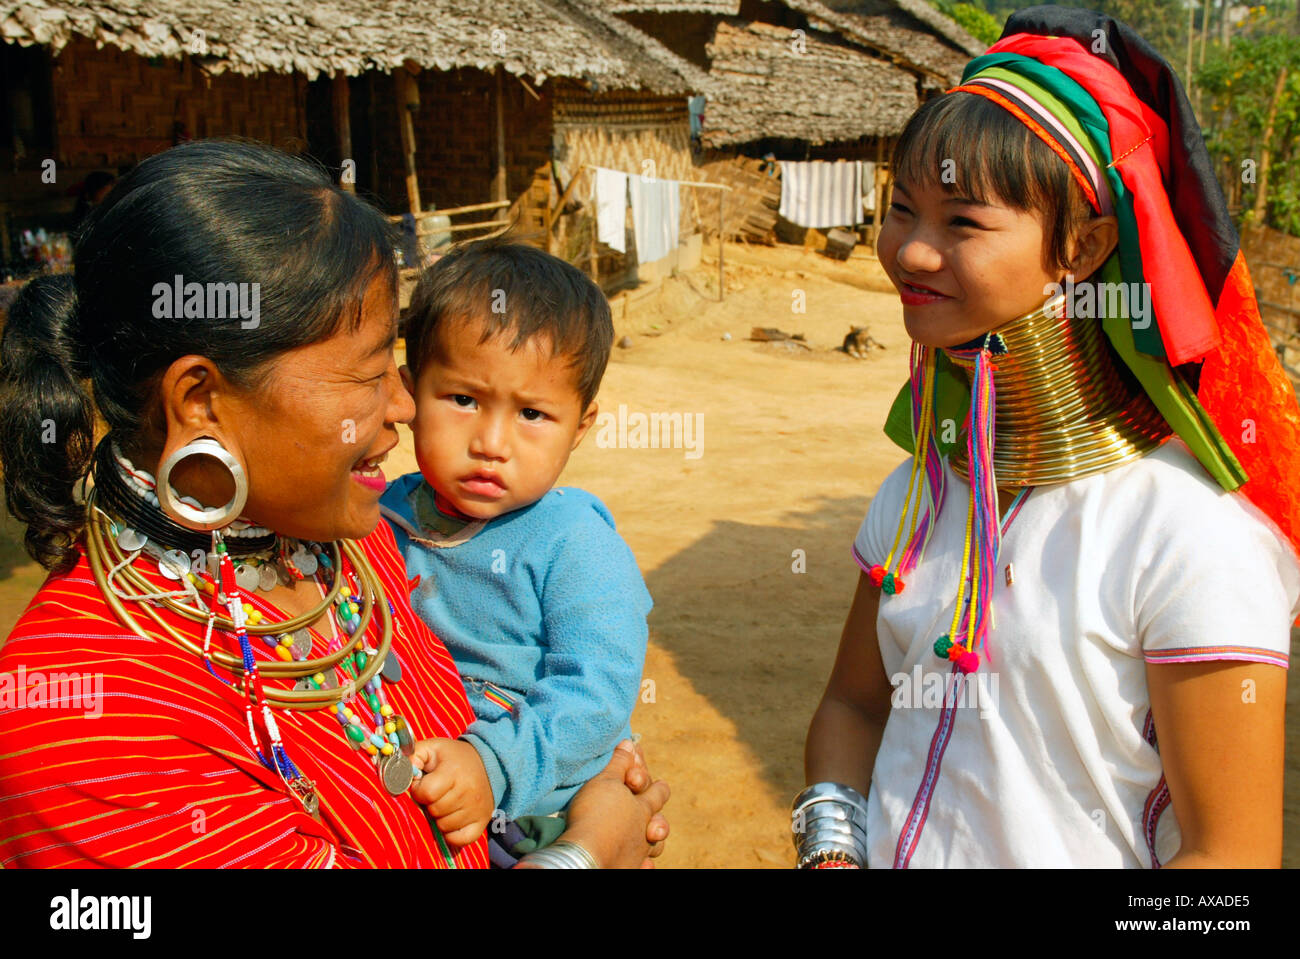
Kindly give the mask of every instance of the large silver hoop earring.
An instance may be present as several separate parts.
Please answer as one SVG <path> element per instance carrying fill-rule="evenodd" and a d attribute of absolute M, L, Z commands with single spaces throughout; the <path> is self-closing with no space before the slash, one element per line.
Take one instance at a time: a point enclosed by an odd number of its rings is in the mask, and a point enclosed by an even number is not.
<path fill-rule="evenodd" d="M 241 515 L 247 500 L 248 486 L 246 475 L 242 465 L 220 442 L 210 437 L 203 437 L 193 441 L 177 450 L 162 463 L 156 478 L 156 492 L 161 508 L 169 517 L 187 528 L 198 531 L 209 531 L 227 526 Z M 223 464 L 231 474 L 235 487 L 234 495 L 228 503 L 221 507 L 198 509 L 180 501 L 175 496 L 169 482 L 170 473 L 183 459 L 195 455 L 210 456 Z"/>

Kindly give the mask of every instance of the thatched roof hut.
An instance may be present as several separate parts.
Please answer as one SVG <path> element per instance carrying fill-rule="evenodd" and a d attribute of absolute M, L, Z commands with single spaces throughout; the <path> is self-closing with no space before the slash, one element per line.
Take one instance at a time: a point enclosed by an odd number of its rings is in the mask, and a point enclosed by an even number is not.
<path fill-rule="evenodd" d="M 799 7 L 811 17 L 816 16 L 812 7 L 823 7 L 834 12 L 834 19 L 826 21 L 848 39 L 874 50 L 907 68 L 916 70 L 922 79 L 923 90 L 945 88 L 958 82 L 967 60 L 984 52 L 984 46 L 959 25 L 923 0 L 822 0 L 815 2 L 792 0 L 791 5 Z"/>
<path fill-rule="evenodd" d="M 893 64 L 842 43 L 831 42 L 815 32 L 792 40 L 789 28 L 758 22 L 737 25 L 724 21 L 719 23 L 708 51 L 713 60 L 712 76 L 727 81 L 720 92 L 709 99 L 702 139 L 706 146 L 718 147 L 765 138 L 785 138 L 815 144 L 895 133 L 918 106 L 915 76 Z"/>
<path fill-rule="evenodd" d="M 738 15 L 741 0 L 611 0 L 607 7 L 614 13 L 646 12 L 667 13 L 709 13 L 730 16 Z"/>
<path fill-rule="evenodd" d="M 67 186 L 93 170 L 125 168 L 184 139 L 234 135 L 313 155 L 345 182 L 395 213 L 407 210 L 445 238 L 444 215 L 469 216 L 449 227 L 456 239 L 509 223 L 531 240 L 573 259 L 579 245 L 589 258 L 598 255 L 575 224 L 593 164 L 642 173 L 651 163 L 659 177 L 690 179 L 692 164 L 688 97 L 711 90 L 715 82 L 701 69 L 610 12 L 602 0 L 144 0 L 0 0 L 0 71 L 8 89 L 0 115 L 17 117 L 12 144 L 0 141 L 0 241 L 27 224 L 55 224 L 72 210 Z M 57 159 L 59 183 L 45 183 L 31 173 L 47 158 Z M 602 279 L 621 271 L 623 260 L 604 264 Z M 683 234 L 697 223 L 693 205 L 684 215 Z"/>
<path fill-rule="evenodd" d="M 982 51 L 981 45 L 958 25 L 920 0 L 616 0 L 611 9 L 700 68 L 707 69 L 718 86 L 709 92 L 702 144 L 717 149 L 764 139 L 798 140 L 812 145 L 896 134 L 924 95 L 957 82 L 965 62 Z"/>
<path fill-rule="evenodd" d="M 311 80 L 322 74 L 359 75 L 371 70 L 389 72 L 405 63 L 441 71 L 465 66 L 489 71 L 499 65 L 507 72 L 541 83 L 548 77 L 568 77 L 600 89 L 644 89 L 666 94 L 695 92 L 708 84 L 700 72 L 655 41 L 601 8 L 594 0 L 332 0 L 328 3 L 300 0 L 133 0 L 129 3 L 93 0 L 25 0 L 0 3 L 0 38 L 23 45 L 42 44 L 57 53 L 77 35 L 148 58 L 190 56 L 209 74 L 299 73 Z"/>

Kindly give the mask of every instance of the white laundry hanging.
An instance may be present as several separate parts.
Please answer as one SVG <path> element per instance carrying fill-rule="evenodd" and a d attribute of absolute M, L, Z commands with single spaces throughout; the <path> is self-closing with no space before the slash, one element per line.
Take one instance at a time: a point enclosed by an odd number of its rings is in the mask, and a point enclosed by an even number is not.
<path fill-rule="evenodd" d="M 629 181 L 638 259 L 639 263 L 650 263 L 663 258 L 677 248 L 680 236 L 681 203 L 679 181 L 632 176 Z"/>
<path fill-rule="evenodd" d="M 862 208 L 862 167 L 860 161 L 807 161 L 803 162 L 781 161 L 782 188 L 779 214 L 796 225 L 811 228 L 851 227 L 864 222 Z"/>
<path fill-rule="evenodd" d="M 595 197 L 598 240 L 621 253 L 626 252 L 625 232 L 628 189 L 628 173 L 597 167 L 595 171 Z"/>

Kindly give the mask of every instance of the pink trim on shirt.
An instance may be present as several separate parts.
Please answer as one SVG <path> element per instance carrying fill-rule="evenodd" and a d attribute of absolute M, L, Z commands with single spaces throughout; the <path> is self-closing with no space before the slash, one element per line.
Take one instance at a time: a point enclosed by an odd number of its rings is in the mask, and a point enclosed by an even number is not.
<path fill-rule="evenodd" d="M 1166 663 L 1199 662 L 1221 660 L 1259 662 L 1289 668 L 1289 654 L 1266 648 L 1237 646 L 1207 646 L 1205 647 L 1188 647 L 1163 650 L 1152 650 L 1144 653 L 1144 658 L 1147 663 L 1161 664 Z"/>
<path fill-rule="evenodd" d="M 870 573 L 871 567 L 858 551 L 855 543 L 851 547 L 852 556 L 857 564 L 864 573 Z"/>

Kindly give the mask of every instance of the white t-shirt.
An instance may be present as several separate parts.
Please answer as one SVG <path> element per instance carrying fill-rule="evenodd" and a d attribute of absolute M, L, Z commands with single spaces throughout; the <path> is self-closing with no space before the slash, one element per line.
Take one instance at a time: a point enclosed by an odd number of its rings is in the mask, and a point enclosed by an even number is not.
<path fill-rule="evenodd" d="M 1223 492 L 1176 436 L 1137 461 L 1073 482 L 1035 488 L 1024 498 L 1004 534 L 996 570 L 988 655 L 962 685 L 953 680 L 953 666 L 934 655 L 933 644 L 952 621 L 964 538 L 969 486 L 947 466 L 948 497 L 922 559 L 899 594 L 881 596 L 877 627 L 884 667 L 895 687 L 891 712 L 872 774 L 868 821 L 869 867 L 1151 867 L 1168 860 L 1181 845 L 1151 725 L 1145 663 L 1232 660 L 1288 665 L 1291 623 L 1300 612 L 1300 563 L 1270 521 L 1240 494 Z M 910 459 L 891 472 L 872 502 L 854 543 L 855 556 L 862 567 L 884 562 L 896 532 L 911 469 Z M 953 703 L 945 705 L 944 683 L 951 683 Z"/>

